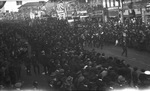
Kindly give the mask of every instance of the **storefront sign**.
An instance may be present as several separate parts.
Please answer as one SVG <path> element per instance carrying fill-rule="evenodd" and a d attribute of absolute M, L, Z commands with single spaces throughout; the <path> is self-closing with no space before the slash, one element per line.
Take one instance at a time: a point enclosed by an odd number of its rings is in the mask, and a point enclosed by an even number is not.
<path fill-rule="evenodd" d="M 115 17 L 119 15 L 119 11 L 117 10 L 109 10 L 109 17 Z"/>
<path fill-rule="evenodd" d="M 99 11 L 94 11 L 94 14 L 98 15 L 102 15 L 103 14 L 103 10 L 97 10 Z"/>

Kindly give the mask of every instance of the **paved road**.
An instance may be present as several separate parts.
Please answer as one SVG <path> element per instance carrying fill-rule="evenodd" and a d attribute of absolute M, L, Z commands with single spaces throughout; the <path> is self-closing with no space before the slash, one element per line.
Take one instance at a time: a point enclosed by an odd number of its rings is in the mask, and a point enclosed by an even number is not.
<path fill-rule="evenodd" d="M 122 56 L 121 55 L 122 51 L 121 47 L 111 46 L 103 46 L 105 47 L 101 50 L 100 48 L 94 48 L 97 52 L 104 53 L 107 55 L 105 56 L 113 56 L 117 57 L 121 59 L 124 59 L 126 62 L 127 63 L 134 67 L 135 66 L 139 68 L 144 68 L 142 69 L 150 70 L 150 53 L 146 52 L 142 52 L 132 49 L 128 48 L 128 57 Z M 92 48 L 90 48 L 86 47 L 86 49 L 90 50 L 94 49 Z"/>

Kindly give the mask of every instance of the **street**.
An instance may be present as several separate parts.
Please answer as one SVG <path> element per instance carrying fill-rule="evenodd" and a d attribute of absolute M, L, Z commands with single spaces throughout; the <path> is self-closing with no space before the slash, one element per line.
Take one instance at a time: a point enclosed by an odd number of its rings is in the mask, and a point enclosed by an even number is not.
<path fill-rule="evenodd" d="M 141 69 L 141 68 L 143 69 L 150 70 L 150 54 L 146 52 L 142 52 L 132 49 L 128 48 L 128 57 L 123 56 L 121 55 L 122 51 L 122 48 L 117 46 L 112 46 L 112 45 L 110 46 L 103 46 L 105 47 L 101 50 L 100 48 L 95 48 L 96 52 L 105 53 L 107 57 L 108 56 L 117 57 L 121 59 L 124 59 L 126 62 L 127 63 L 131 65 L 132 67 L 136 67 L 135 66 Z M 86 46 L 86 49 L 91 50 L 94 48 L 87 48 Z"/>
<path fill-rule="evenodd" d="M 128 52 L 128 57 L 121 56 L 122 49 L 120 48 L 122 47 L 114 46 L 110 45 L 112 46 L 103 46 L 105 47 L 101 50 L 100 48 L 93 48 L 97 51 L 95 52 L 105 53 L 106 55 L 106 57 L 112 56 L 113 57 L 117 57 L 121 59 L 124 59 L 126 62 L 127 63 L 131 65 L 132 67 L 136 67 L 135 66 L 141 69 L 142 68 L 147 69 L 145 70 L 150 70 L 150 54 L 145 52 L 140 52 L 133 49 L 130 49 L 129 47 Z M 38 90 L 43 91 L 43 90 L 45 91 L 49 90 L 47 91 L 56 91 L 52 89 L 48 86 L 48 80 L 51 78 L 47 75 L 43 75 L 42 73 L 43 69 L 41 65 L 40 66 L 40 70 L 41 74 L 39 75 L 35 75 L 33 71 L 33 66 L 32 69 L 31 76 L 26 75 L 25 66 L 22 66 L 22 72 L 21 81 L 23 81 L 23 85 L 22 89 L 25 90 L 32 90 L 34 89 L 32 83 L 33 85 L 33 81 L 38 81 Z M 94 49 L 92 48 L 84 47 L 86 48 L 85 49 L 90 50 Z"/>

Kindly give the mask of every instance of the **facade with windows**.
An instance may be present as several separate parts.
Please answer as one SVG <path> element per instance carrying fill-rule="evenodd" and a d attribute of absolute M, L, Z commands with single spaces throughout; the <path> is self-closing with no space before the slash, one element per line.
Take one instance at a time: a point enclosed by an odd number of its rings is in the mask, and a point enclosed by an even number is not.
<path fill-rule="evenodd" d="M 97 21 L 104 21 L 104 15 L 103 17 L 104 13 L 103 4 L 103 0 L 89 0 L 89 6 L 90 8 L 88 12 L 91 18 L 92 18 Z M 91 9 L 91 10 L 90 11 L 90 9 Z"/>
<path fill-rule="evenodd" d="M 6 0 L 6 2 L 4 6 L 5 10 L 4 8 L 4 12 L 18 12 L 18 8 L 23 4 L 27 2 L 24 0 Z M 11 7 L 10 8 L 10 6 L 11 6 Z"/>
<path fill-rule="evenodd" d="M 120 4 L 115 0 L 102 0 L 104 11 L 104 21 L 107 22 L 108 18 L 113 17 L 118 17 L 119 15 L 119 8 Z"/>
<path fill-rule="evenodd" d="M 139 17 L 143 19 L 141 20 L 145 20 L 144 16 L 146 15 L 144 15 L 145 11 L 145 7 L 147 3 L 149 0 L 124 0 L 122 3 L 121 0 L 103 0 L 103 6 L 105 9 L 105 17 L 107 14 L 107 17 L 116 17 L 120 18 L 120 14 L 122 13 L 124 18 L 130 18 L 134 16 L 135 17 Z M 119 1 L 121 2 L 118 2 Z"/>
<path fill-rule="evenodd" d="M 17 9 L 19 9 L 19 13 L 21 13 L 25 16 L 23 17 L 26 18 L 30 17 L 32 19 L 37 18 L 41 18 L 43 14 L 44 16 L 45 14 L 45 13 L 43 9 L 43 5 L 44 6 L 46 2 L 42 1 L 44 2 L 29 2 L 24 4 Z"/>
<path fill-rule="evenodd" d="M 150 20 L 150 6 L 148 4 L 145 9 L 145 17 L 146 15 L 145 19 L 149 24 Z"/>

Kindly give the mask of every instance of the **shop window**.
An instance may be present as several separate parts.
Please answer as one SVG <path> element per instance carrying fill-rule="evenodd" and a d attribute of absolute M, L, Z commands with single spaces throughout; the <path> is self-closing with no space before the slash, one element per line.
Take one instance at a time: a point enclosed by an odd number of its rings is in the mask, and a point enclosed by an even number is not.
<path fill-rule="evenodd" d="M 115 1 L 115 6 L 119 6 L 119 2 Z"/>

